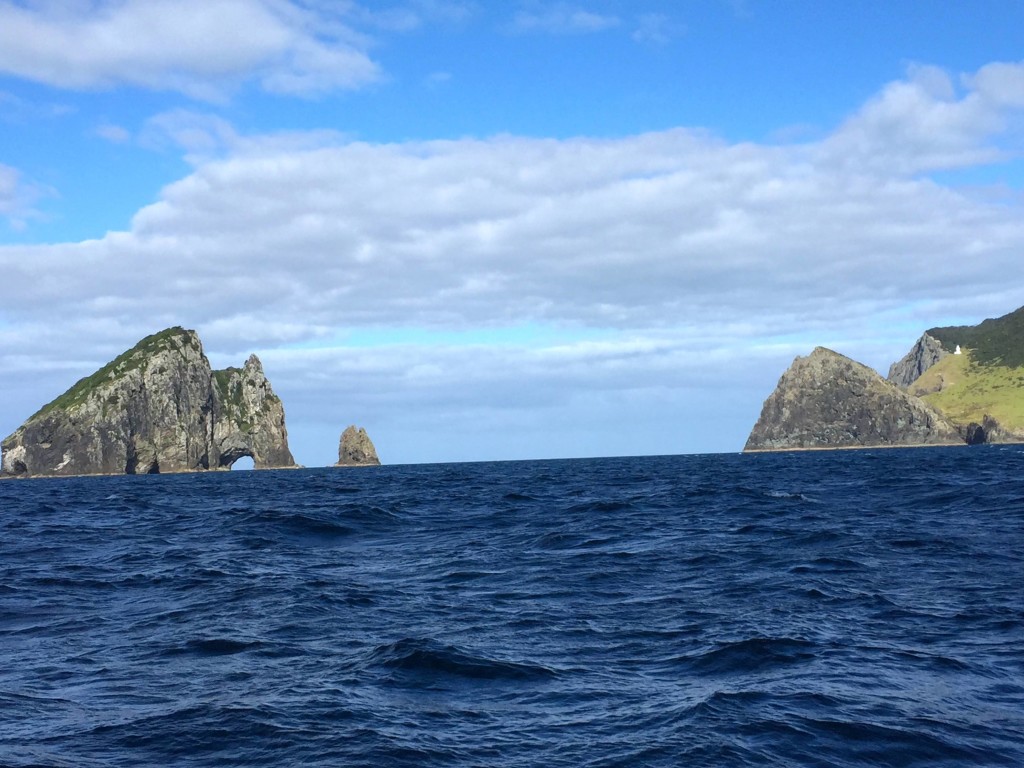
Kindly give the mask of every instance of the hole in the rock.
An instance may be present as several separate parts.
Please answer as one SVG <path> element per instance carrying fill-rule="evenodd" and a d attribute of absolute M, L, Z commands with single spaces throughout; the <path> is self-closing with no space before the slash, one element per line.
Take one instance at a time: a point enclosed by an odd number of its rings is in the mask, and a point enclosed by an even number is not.
<path fill-rule="evenodd" d="M 231 465 L 231 470 L 252 470 L 254 467 L 254 461 L 252 457 L 247 456 L 243 456 L 235 460 Z"/>

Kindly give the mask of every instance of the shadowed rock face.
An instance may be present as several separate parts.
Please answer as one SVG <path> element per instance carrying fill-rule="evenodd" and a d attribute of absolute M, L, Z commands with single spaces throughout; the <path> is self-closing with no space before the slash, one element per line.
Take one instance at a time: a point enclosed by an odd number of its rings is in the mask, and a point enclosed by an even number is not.
<path fill-rule="evenodd" d="M 927 370 L 944 357 L 949 354 L 934 337 L 925 332 L 918 340 L 909 352 L 900 360 L 892 364 L 887 378 L 892 383 L 904 389 L 909 387 Z"/>
<path fill-rule="evenodd" d="M 257 468 L 292 466 L 281 401 L 274 395 L 255 355 L 242 370 L 212 371 L 196 332 L 176 327 L 148 337 L 91 376 L 83 379 L 34 415 L 1 443 L 0 474 L 11 476 L 42 476 L 179 472 L 225 467 L 241 456 L 251 455 Z"/>
<path fill-rule="evenodd" d="M 339 443 L 339 460 L 335 466 L 376 466 L 381 464 L 373 444 L 365 430 L 361 427 L 349 426 L 342 433 Z"/>
<path fill-rule="evenodd" d="M 867 367 L 826 348 L 818 347 L 808 357 L 798 357 L 781 378 L 776 389 L 765 402 L 759 419 L 749 437 L 744 450 L 770 450 L 942 444 L 962 444 L 963 440 L 956 427 L 919 399 L 911 396 Z"/>

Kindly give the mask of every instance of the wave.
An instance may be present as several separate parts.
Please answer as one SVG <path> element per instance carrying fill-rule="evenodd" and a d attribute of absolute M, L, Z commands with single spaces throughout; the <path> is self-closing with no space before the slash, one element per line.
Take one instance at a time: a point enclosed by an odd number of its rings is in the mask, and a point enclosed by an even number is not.
<path fill-rule="evenodd" d="M 355 535 L 390 530 L 398 523 L 398 516 L 394 513 L 377 506 L 357 504 L 348 504 L 324 511 L 319 504 L 316 509 L 308 511 L 287 509 L 239 510 L 235 525 L 242 532 L 261 533 L 326 542 Z"/>
<path fill-rule="evenodd" d="M 381 468 L 370 474 L 330 470 L 0 483 L 0 764 L 28 765 L 353 766 L 669 766 L 690 764 L 730 768 L 797 765 L 942 767 L 1024 765 L 1020 726 L 1024 687 L 1011 673 L 1023 667 L 1024 597 L 1017 586 L 1024 560 L 1019 454 L 946 450 L 878 453 L 870 462 L 855 452 Z M 973 496 L 969 516 L 959 504 L 960 490 Z"/>
<path fill-rule="evenodd" d="M 695 654 L 678 657 L 673 661 L 697 672 L 710 675 L 737 675 L 764 671 L 772 668 L 809 662 L 817 657 L 818 646 L 813 642 L 790 638 L 751 638 L 740 641 L 723 643 L 710 650 Z"/>
<path fill-rule="evenodd" d="M 214 638 L 195 639 L 189 640 L 180 645 L 165 649 L 161 655 L 168 656 L 174 656 L 185 655 L 203 657 L 232 655 L 259 649 L 263 644 L 258 641 L 244 641 L 218 637 Z"/>
<path fill-rule="evenodd" d="M 443 644 L 432 639 L 404 638 L 393 643 L 377 647 L 370 655 L 369 662 L 411 679 L 425 679 L 451 677 L 469 680 L 506 681 L 540 681 L 554 679 L 559 675 L 553 670 L 540 665 L 496 659 L 468 652 L 453 645 Z"/>

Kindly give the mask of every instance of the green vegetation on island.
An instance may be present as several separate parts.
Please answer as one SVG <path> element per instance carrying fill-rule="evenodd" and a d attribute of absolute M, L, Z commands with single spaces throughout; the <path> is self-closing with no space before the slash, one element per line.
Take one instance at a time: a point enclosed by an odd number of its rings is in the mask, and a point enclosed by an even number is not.
<path fill-rule="evenodd" d="M 1010 368 L 1024 367 L 1024 306 L 999 318 L 987 319 L 975 326 L 957 326 L 934 328 L 926 333 L 940 342 L 946 351 L 954 352 L 957 346 L 971 350 L 971 356 L 974 362 L 982 366 L 1000 365 Z"/>
<path fill-rule="evenodd" d="M 962 347 L 962 354 L 948 355 L 925 371 L 908 391 L 922 399 L 957 424 L 981 423 L 985 416 L 993 417 L 1002 428 L 1011 432 L 1024 432 L 1024 367 L 1010 367 L 1000 364 L 978 362 L 975 350 Z"/>
<path fill-rule="evenodd" d="M 176 326 L 145 337 L 130 349 L 124 352 L 92 374 L 81 379 L 65 392 L 41 408 L 29 418 L 29 422 L 56 410 L 67 411 L 86 402 L 99 387 L 118 377 L 136 369 L 143 368 L 156 353 L 165 349 L 182 349 L 193 337 L 192 333 L 179 326 Z"/>

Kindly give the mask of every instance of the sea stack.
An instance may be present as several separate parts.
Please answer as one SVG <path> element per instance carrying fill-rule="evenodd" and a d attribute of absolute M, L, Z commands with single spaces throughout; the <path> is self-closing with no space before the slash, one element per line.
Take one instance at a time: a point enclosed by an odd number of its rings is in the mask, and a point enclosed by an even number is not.
<path fill-rule="evenodd" d="M 339 459 L 335 466 L 342 467 L 369 466 L 379 466 L 381 463 L 371 440 L 364 428 L 351 425 L 346 428 L 341 435 L 339 443 Z"/>
<path fill-rule="evenodd" d="M 147 337 L 129 350 L 46 405 L 1 443 L 0 475 L 20 477 L 165 473 L 228 468 L 241 456 L 250 456 L 257 469 L 295 466 L 288 444 L 283 405 L 274 393 L 257 357 L 253 354 L 242 369 L 212 370 L 196 331 L 175 327 Z"/>
<path fill-rule="evenodd" d="M 868 367 L 824 347 L 817 347 L 809 356 L 797 358 L 780 379 L 777 387 L 765 402 L 760 416 L 743 450 L 750 451 L 956 444 L 963 444 L 964 440 L 956 426 L 923 401 L 909 394 Z"/>

